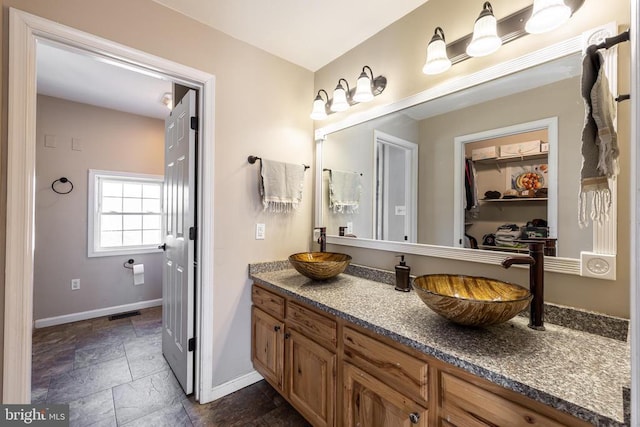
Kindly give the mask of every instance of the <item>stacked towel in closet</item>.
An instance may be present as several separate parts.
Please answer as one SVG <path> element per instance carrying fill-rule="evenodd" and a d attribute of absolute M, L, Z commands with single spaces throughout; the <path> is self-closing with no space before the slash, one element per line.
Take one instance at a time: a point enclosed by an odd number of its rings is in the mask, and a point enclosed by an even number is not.
<path fill-rule="evenodd" d="M 358 211 L 361 191 L 361 177 L 359 173 L 335 170 L 329 170 L 329 207 L 336 213 L 355 213 Z"/>
<path fill-rule="evenodd" d="M 268 210 L 279 213 L 287 213 L 297 209 L 302 200 L 302 196 L 304 177 L 304 165 L 298 164 L 294 164 L 262 159 L 261 166 L 260 194 L 262 198 L 264 210 Z"/>

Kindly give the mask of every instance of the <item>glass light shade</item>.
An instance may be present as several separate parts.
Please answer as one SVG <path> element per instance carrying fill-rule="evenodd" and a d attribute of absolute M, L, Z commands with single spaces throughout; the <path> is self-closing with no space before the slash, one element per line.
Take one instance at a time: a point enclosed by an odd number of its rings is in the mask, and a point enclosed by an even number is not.
<path fill-rule="evenodd" d="M 339 112 L 347 110 L 350 106 L 347 100 L 346 92 L 340 83 L 336 88 L 333 93 L 333 98 L 330 109 L 334 112 Z"/>
<path fill-rule="evenodd" d="M 525 25 L 525 29 L 528 33 L 537 34 L 551 31 L 561 26 L 568 21 L 571 15 L 571 9 L 565 4 L 564 0 L 534 0 L 532 15 Z"/>
<path fill-rule="evenodd" d="M 445 41 L 440 38 L 432 40 L 427 47 L 427 56 L 425 64 L 423 68 L 423 73 L 429 75 L 439 74 L 447 70 L 451 67 L 451 62 L 447 54 Z"/>
<path fill-rule="evenodd" d="M 353 100 L 358 103 L 367 102 L 373 99 L 374 97 L 371 86 L 371 81 L 368 75 L 363 71 L 359 77 L 357 81 L 356 90 L 354 95 Z"/>
<path fill-rule="evenodd" d="M 471 43 L 467 46 L 466 51 L 467 54 L 472 57 L 479 57 L 488 55 L 498 50 L 502 44 L 502 40 L 497 36 L 497 22 L 495 17 L 491 14 L 487 14 L 483 16 L 481 15 L 475 23 L 473 35 Z"/>
<path fill-rule="evenodd" d="M 313 120 L 324 120 L 327 116 L 325 102 L 319 94 L 315 99 L 313 103 L 313 108 L 310 117 Z"/>

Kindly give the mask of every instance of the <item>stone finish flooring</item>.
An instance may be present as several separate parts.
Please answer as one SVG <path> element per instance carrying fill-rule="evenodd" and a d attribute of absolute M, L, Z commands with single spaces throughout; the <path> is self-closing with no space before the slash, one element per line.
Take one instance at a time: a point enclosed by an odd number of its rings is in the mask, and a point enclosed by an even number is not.
<path fill-rule="evenodd" d="M 142 315 L 111 321 L 106 317 L 34 330 L 33 338 L 32 383 L 32 403 L 68 403 L 70 407 L 70 426 L 212 426 L 306 426 L 310 425 L 264 380 L 208 404 L 200 405 L 191 397 L 186 397 L 161 353 L 161 307 L 140 310 Z"/>

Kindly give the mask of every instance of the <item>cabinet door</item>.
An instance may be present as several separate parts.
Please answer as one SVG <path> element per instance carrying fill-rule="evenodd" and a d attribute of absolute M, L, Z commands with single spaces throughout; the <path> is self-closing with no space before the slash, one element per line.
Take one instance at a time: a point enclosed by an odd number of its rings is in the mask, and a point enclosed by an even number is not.
<path fill-rule="evenodd" d="M 336 377 L 336 355 L 298 332 L 288 329 L 286 342 L 287 376 L 289 399 L 295 408 L 316 427 L 334 426 Z"/>
<path fill-rule="evenodd" d="M 254 306 L 252 309 L 252 361 L 256 370 L 275 388 L 282 393 L 284 392 L 284 324 L 280 321 L 259 309 Z"/>
<path fill-rule="evenodd" d="M 408 427 L 413 426 L 426 427 L 428 423 L 427 409 L 389 387 L 374 377 L 351 364 L 345 363 L 343 371 L 344 403 L 343 414 L 345 427 Z"/>

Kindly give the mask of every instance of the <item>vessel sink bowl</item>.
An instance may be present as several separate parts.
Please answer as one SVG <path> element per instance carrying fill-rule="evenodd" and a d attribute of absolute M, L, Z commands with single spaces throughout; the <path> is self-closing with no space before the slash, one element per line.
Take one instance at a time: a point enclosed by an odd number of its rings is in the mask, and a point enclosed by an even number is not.
<path fill-rule="evenodd" d="M 352 257 L 346 254 L 326 252 L 303 252 L 289 256 L 289 261 L 298 272 L 307 277 L 316 280 L 326 280 L 334 277 L 343 272 L 347 267 L 351 261 Z"/>
<path fill-rule="evenodd" d="M 419 276 L 415 279 L 413 285 L 415 291 L 421 299 L 428 307 L 441 316 L 455 323 L 470 326 L 484 326 L 502 323 L 512 318 L 525 309 L 530 303 L 532 296 L 529 290 L 517 285 L 488 278 L 459 275 L 439 274 Z"/>

